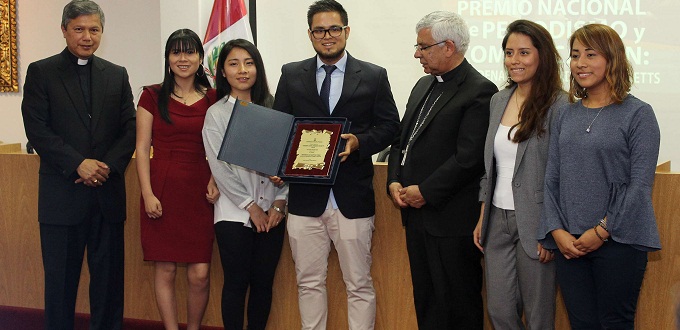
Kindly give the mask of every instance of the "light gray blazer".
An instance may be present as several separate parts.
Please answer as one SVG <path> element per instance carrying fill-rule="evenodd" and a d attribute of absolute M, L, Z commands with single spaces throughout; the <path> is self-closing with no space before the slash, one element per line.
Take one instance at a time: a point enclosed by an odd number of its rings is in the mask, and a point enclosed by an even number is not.
<path fill-rule="evenodd" d="M 522 246 L 529 257 L 537 260 L 537 231 L 543 209 L 545 171 L 548 155 L 550 124 L 558 108 L 569 102 L 566 93 L 563 93 L 550 108 L 544 125 L 545 133 L 540 137 L 534 136 L 518 144 L 512 183 L 515 212 L 519 236 Z M 494 154 L 494 140 L 504 112 L 510 98 L 516 87 L 502 89 L 492 97 L 490 105 L 490 119 L 486 139 L 484 154 L 485 173 L 480 182 L 480 189 L 479 200 L 485 204 L 481 236 L 481 243 L 483 247 L 487 239 L 488 224 L 496 178 Z"/>

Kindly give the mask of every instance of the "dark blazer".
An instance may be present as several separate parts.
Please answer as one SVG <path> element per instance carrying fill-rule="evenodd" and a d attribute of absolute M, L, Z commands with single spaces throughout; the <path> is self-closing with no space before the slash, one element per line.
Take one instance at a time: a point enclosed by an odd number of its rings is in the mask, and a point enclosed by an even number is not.
<path fill-rule="evenodd" d="M 515 207 L 515 213 L 519 236 L 522 246 L 528 256 L 534 259 L 539 259 L 536 253 L 537 249 L 538 226 L 543 212 L 544 182 L 548 153 L 550 130 L 550 123 L 558 108 L 568 103 L 567 94 L 562 93 L 548 111 L 544 125 L 545 132 L 541 137 L 535 136 L 518 143 L 512 182 L 512 190 Z M 490 109 L 491 111 L 489 127 L 486 137 L 484 156 L 485 173 L 480 182 L 480 193 L 479 200 L 485 203 L 481 234 L 482 245 L 485 244 L 492 201 L 495 184 L 496 172 L 494 156 L 494 140 L 508 101 L 515 90 L 515 87 L 501 90 L 492 97 Z"/>
<path fill-rule="evenodd" d="M 373 172 L 372 155 L 387 147 L 393 139 L 398 129 L 399 117 L 391 91 L 386 70 L 373 64 L 355 59 L 347 53 L 348 57 L 341 96 L 331 115 L 328 113 L 317 90 L 316 75 L 316 57 L 284 65 L 276 92 L 274 109 L 301 117 L 346 117 L 351 123 L 350 132 L 359 139 L 359 149 L 355 151 L 340 165 L 334 185 L 290 184 L 288 208 L 291 213 L 302 216 L 318 217 L 325 211 L 331 187 L 340 210 L 346 218 L 360 218 L 373 216 L 375 212 L 374 195 L 372 184 Z"/>
<path fill-rule="evenodd" d="M 62 53 L 30 64 L 28 68 L 24 88 L 22 111 L 26 135 L 41 159 L 39 174 L 39 222 L 46 224 L 71 225 L 82 223 L 89 215 L 83 212 L 94 199 L 98 202 L 106 221 L 121 222 L 126 219 L 125 179 L 124 174 L 135 147 L 135 109 L 127 72 L 124 68 L 97 57 L 93 56 L 91 66 L 91 99 L 92 115 L 90 120 L 75 65 L 69 57 L 69 53 L 66 48 Z M 79 177 L 76 170 L 85 158 L 97 159 L 107 164 L 111 170 L 109 178 L 102 186 L 94 188 L 73 182 Z"/>
<path fill-rule="evenodd" d="M 426 203 L 421 209 L 406 208 L 402 209 L 402 220 L 405 226 L 411 212 L 419 212 L 428 233 L 434 236 L 471 236 L 479 216 L 478 194 L 480 177 L 483 173 L 483 151 L 489 116 L 489 102 L 491 97 L 497 90 L 496 86 L 472 67 L 465 59 L 456 69 L 454 79 L 444 82 L 444 91 L 415 137 L 410 148 L 405 165 L 401 166 L 402 150 L 406 147 L 412 127 L 417 119 L 418 113 L 431 87 L 435 82 L 435 76 L 429 75 L 421 78 L 413 88 L 406 106 L 406 112 L 402 120 L 399 138 L 393 144 L 389 155 L 387 185 L 393 182 L 400 182 L 403 186 L 418 185 Z"/>

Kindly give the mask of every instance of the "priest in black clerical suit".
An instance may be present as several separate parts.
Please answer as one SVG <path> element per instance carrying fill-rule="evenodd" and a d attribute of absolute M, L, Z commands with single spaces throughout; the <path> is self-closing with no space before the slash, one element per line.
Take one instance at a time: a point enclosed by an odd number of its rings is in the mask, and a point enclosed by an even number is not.
<path fill-rule="evenodd" d="M 135 147 L 135 110 L 127 73 L 125 69 L 93 55 L 98 46 L 104 26 L 104 14 L 95 2 L 74 0 L 65 6 L 61 29 L 68 46 L 61 53 L 30 64 L 26 76 L 22 109 L 26 135 L 40 157 L 38 215 L 45 280 L 45 329 L 73 329 L 76 297 L 84 253 L 86 246 L 90 283 L 90 329 L 121 329 L 123 316 L 124 221 L 126 217 L 125 171 Z"/>
<path fill-rule="evenodd" d="M 415 56 L 429 75 L 421 78 L 414 87 L 408 100 L 398 139 L 393 144 L 389 155 L 388 190 L 395 204 L 402 208 L 402 222 L 406 229 L 406 239 L 409 256 L 418 324 L 420 329 L 483 329 L 482 290 L 481 254 L 473 244 L 472 233 L 479 216 L 480 209 L 478 201 L 479 180 L 483 173 L 483 150 L 488 123 L 490 98 L 497 90 L 496 86 L 473 68 L 464 57 L 469 41 L 467 26 L 457 13 L 435 12 L 424 17 L 417 25 L 418 35 Z"/>

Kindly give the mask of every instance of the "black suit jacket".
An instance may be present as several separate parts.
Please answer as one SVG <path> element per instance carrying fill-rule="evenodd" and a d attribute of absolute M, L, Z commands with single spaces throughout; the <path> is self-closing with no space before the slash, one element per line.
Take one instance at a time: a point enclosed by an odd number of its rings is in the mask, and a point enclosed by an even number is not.
<path fill-rule="evenodd" d="M 472 67 L 465 59 L 456 69 L 454 79 L 444 82 L 444 91 L 433 107 L 429 115 L 415 137 L 408 153 L 405 165 L 401 166 L 402 154 L 425 98 L 435 82 L 435 76 L 429 75 L 421 78 L 414 87 L 407 102 L 406 111 L 401 125 L 399 138 L 393 143 L 390 153 L 387 185 L 393 182 L 400 182 L 403 186 L 418 185 L 426 203 L 421 209 L 406 208 L 402 210 L 402 220 L 405 224 L 414 212 L 418 212 L 429 234 L 436 236 L 458 236 L 471 235 L 479 216 L 479 205 L 478 200 L 479 180 L 484 171 L 483 160 L 484 143 L 489 120 L 489 104 L 491 96 L 497 91 L 497 87 Z"/>
<path fill-rule="evenodd" d="M 90 119 L 74 63 L 70 59 L 66 48 L 62 53 L 30 64 L 26 74 L 22 112 L 27 137 L 41 158 L 39 174 L 39 222 L 47 224 L 70 225 L 79 224 L 89 216 L 85 211 L 92 201 L 99 203 L 105 221 L 122 222 L 126 217 L 125 181 L 124 174 L 135 147 L 135 110 L 127 72 L 124 68 L 92 55 L 91 80 L 91 102 L 92 114 Z M 97 159 L 107 164 L 111 170 L 109 178 L 102 186 L 94 188 L 73 182 L 79 177 L 76 170 L 85 158 Z"/>
<path fill-rule="evenodd" d="M 316 57 L 284 65 L 277 89 L 273 108 L 299 117 L 345 117 L 351 121 L 350 133 L 354 134 L 359 140 L 359 149 L 355 151 L 340 165 L 334 185 L 290 184 L 289 197 L 289 209 L 291 213 L 303 216 L 318 217 L 325 211 L 331 187 L 340 210 L 346 218 L 359 218 L 373 216 L 375 212 L 374 194 L 372 185 L 373 173 L 372 155 L 379 152 L 390 144 L 398 130 L 399 118 L 385 69 L 370 63 L 358 60 L 347 54 L 348 57 L 341 96 L 332 114 L 328 113 L 317 91 L 316 74 Z"/>

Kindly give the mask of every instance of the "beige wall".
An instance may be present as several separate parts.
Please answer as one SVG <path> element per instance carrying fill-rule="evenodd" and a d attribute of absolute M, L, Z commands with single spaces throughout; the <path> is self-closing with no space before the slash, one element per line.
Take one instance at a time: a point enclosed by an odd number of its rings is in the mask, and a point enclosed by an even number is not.
<path fill-rule="evenodd" d="M 106 30 L 98 55 L 127 67 L 135 96 L 143 85 L 159 82 L 162 77 L 162 51 L 165 40 L 170 33 L 179 28 L 190 28 L 203 37 L 213 0 L 98 0 L 107 16 Z M 474 2 L 469 0 L 424 1 L 417 2 L 378 0 L 341 0 L 348 12 L 351 31 L 346 49 L 356 57 L 386 67 L 399 111 L 403 114 L 407 98 L 414 83 L 423 73 L 418 61 L 413 58 L 414 26 L 423 15 L 436 10 L 457 10 L 464 4 Z M 624 40 L 631 49 L 642 53 L 644 57 L 642 63 L 634 67 L 637 73 L 660 72 L 662 84 L 655 86 L 642 83 L 635 86 L 632 93 L 653 105 L 661 127 L 662 137 L 660 161 L 670 160 L 680 164 L 680 148 L 674 147 L 680 136 L 680 131 L 675 128 L 680 122 L 680 112 L 675 110 L 675 91 L 680 80 L 680 62 L 673 60 L 680 44 L 680 34 L 670 34 L 675 19 L 668 15 L 680 9 L 680 2 L 644 2 L 634 1 L 642 12 L 641 16 L 621 15 L 595 16 L 525 16 L 529 19 L 546 20 L 565 24 L 585 20 L 604 19 L 611 23 L 627 20 L 629 37 Z M 270 85 L 274 91 L 280 75 L 281 65 L 315 55 L 306 34 L 306 10 L 312 0 L 281 1 L 277 0 L 257 0 L 258 46 L 263 56 Z M 59 29 L 60 13 L 67 0 L 16 0 L 18 13 L 19 71 L 19 84 L 21 89 L 28 64 L 58 52 L 65 46 Z M 0 93 L 0 141 L 26 143 L 20 111 L 21 93 Z M 517 15 L 502 15 L 480 16 L 469 11 L 462 14 L 472 28 L 521 18 Z M 472 36 L 471 45 L 499 50 L 498 35 L 484 36 Z M 488 63 L 473 63 L 480 71 L 502 70 L 502 63 L 492 61 Z M 561 55 L 565 58 L 566 37 L 555 35 Z M 645 29 L 640 41 L 634 38 L 633 29 Z M 536 5 L 538 0 L 527 1 Z M 541 3 L 558 3 L 552 0 Z M 469 57 L 476 58 L 474 51 Z"/>
<path fill-rule="evenodd" d="M 162 68 L 159 49 L 161 43 L 160 26 L 160 0 L 128 1 L 107 1 L 99 0 L 100 4 L 105 13 L 105 21 L 104 34 L 97 55 L 115 63 L 126 67 L 129 73 L 134 96 L 138 96 L 141 86 L 159 81 L 161 76 Z M 26 142 L 20 108 L 23 95 L 24 78 L 29 64 L 40 59 L 48 57 L 59 52 L 66 46 L 60 28 L 62 10 L 67 0 L 54 1 L 17 0 L 17 39 L 19 51 L 19 93 L 0 93 L 0 140 L 6 142 Z"/>

